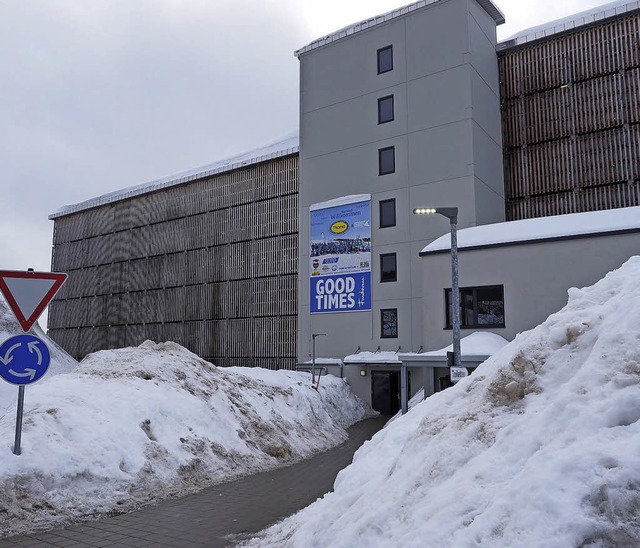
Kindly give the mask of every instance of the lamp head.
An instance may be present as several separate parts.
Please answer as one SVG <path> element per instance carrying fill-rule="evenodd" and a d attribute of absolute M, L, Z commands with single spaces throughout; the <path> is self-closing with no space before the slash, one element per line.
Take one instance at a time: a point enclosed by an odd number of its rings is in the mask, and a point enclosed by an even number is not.
<path fill-rule="evenodd" d="M 417 215 L 432 214 L 440 214 L 446 217 L 455 222 L 457 220 L 458 208 L 456 207 L 448 207 L 428 208 L 424 208 L 414 208 L 412 213 Z"/>

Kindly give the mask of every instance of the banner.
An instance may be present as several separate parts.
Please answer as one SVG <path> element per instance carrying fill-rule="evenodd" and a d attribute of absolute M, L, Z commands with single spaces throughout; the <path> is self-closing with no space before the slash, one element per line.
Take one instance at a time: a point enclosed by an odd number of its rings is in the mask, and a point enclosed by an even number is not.
<path fill-rule="evenodd" d="M 346 312 L 371 310 L 371 206 L 370 195 L 350 196 L 310 206 L 310 307 L 312 313 Z"/>

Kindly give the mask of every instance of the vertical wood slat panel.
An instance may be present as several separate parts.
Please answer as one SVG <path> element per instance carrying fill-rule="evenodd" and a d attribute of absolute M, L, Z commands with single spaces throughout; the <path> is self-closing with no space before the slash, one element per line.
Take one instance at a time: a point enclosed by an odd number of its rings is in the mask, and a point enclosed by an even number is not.
<path fill-rule="evenodd" d="M 607 208 L 634 204 L 640 159 L 636 136 L 640 98 L 640 15 L 636 12 L 625 16 L 606 20 L 596 24 L 499 53 L 502 99 L 505 188 L 508 219 L 513 219 Z"/>
<path fill-rule="evenodd" d="M 280 356 L 278 338 L 271 331 L 273 322 L 283 313 L 296 314 L 297 302 L 286 301 L 284 306 L 278 299 L 284 285 L 297 291 L 297 276 L 279 272 L 297 253 L 297 219 L 298 157 L 292 156 L 184 184 L 76 214 L 72 222 L 65 216 L 56 221 L 54 263 L 64 265 L 76 282 L 60 293 L 52 319 L 51 332 L 73 346 L 73 354 L 80 358 L 90 351 L 122 345 L 140 344 L 144 339 L 160 340 L 171 338 L 226 365 L 232 363 L 257 364 L 253 348 L 258 340 L 261 363 L 275 365 L 295 361 L 295 344 L 291 356 Z M 238 218 L 249 221 L 239 228 L 230 224 L 232 214 L 243 213 Z M 230 318 L 240 330 L 228 329 Z"/>

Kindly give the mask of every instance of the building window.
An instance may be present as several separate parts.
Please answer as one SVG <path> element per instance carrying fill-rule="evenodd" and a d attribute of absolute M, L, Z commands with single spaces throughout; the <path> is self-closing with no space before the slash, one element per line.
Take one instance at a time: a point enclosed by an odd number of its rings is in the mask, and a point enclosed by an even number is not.
<path fill-rule="evenodd" d="M 381 124 L 389 122 L 394 120 L 394 97 L 395 96 L 391 95 L 378 99 L 378 123 Z"/>
<path fill-rule="evenodd" d="M 391 45 L 377 50 L 377 69 L 378 75 L 393 70 L 393 48 Z"/>
<path fill-rule="evenodd" d="M 490 286 L 460 289 L 460 319 L 462 328 L 480 328 L 501 327 L 505 327 L 504 310 L 504 289 L 502 285 L 497 286 Z M 446 328 L 452 328 L 452 322 L 451 289 L 445 289 L 446 315 Z"/>
<path fill-rule="evenodd" d="M 383 148 L 378 150 L 379 162 L 379 175 L 383 175 L 390 174 L 395 172 L 395 146 Z"/>
<path fill-rule="evenodd" d="M 381 338 L 398 338 L 398 319 L 397 308 L 391 309 L 381 309 Z"/>
<path fill-rule="evenodd" d="M 383 200 L 379 202 L 379 210 L 380 216 L 379 227 L 382 228 L 392 227 L 396 226 L 396 199 L 389 199 L 387 200 Z"/>
<path fill-rule="evenodd" d="M 389 253 L 387 254 L 380 254 L 380 282 L 397 282 L 397 260 L 396 253 Z"/>

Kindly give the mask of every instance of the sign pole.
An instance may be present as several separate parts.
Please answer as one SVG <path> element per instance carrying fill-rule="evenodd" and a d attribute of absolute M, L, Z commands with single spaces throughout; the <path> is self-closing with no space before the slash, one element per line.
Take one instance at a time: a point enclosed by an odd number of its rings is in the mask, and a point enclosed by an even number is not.
<path fill-rule="evenodd" d="M 8 382 L 19 386 L 16 422 L 15 441 L 13 451 L 14 455 L 21 455 L 21 440 L 23 420 L 25 385 L 39 380 L 46 372 L 50 363 L 50 353 L 44 341 L 35 336 L 27 334 L 66 279 L 68 274 L 58 273 L 36 272 L 30 267 L 27 271 L 0 270 L 0 290 L 14 314 L 24 333 L 10 338 L 0 344 L 0 378 Z"/>
<path fill-rule="evenodd" d="M 13 452 L 16 456 L 21 454 L 21 439 L 23 419 L 24 397 L 25 392 L 25 388 L 24 384 L 19 386 L 18 399 L 17 410 L 16 425 L 15 440 Z"/>

